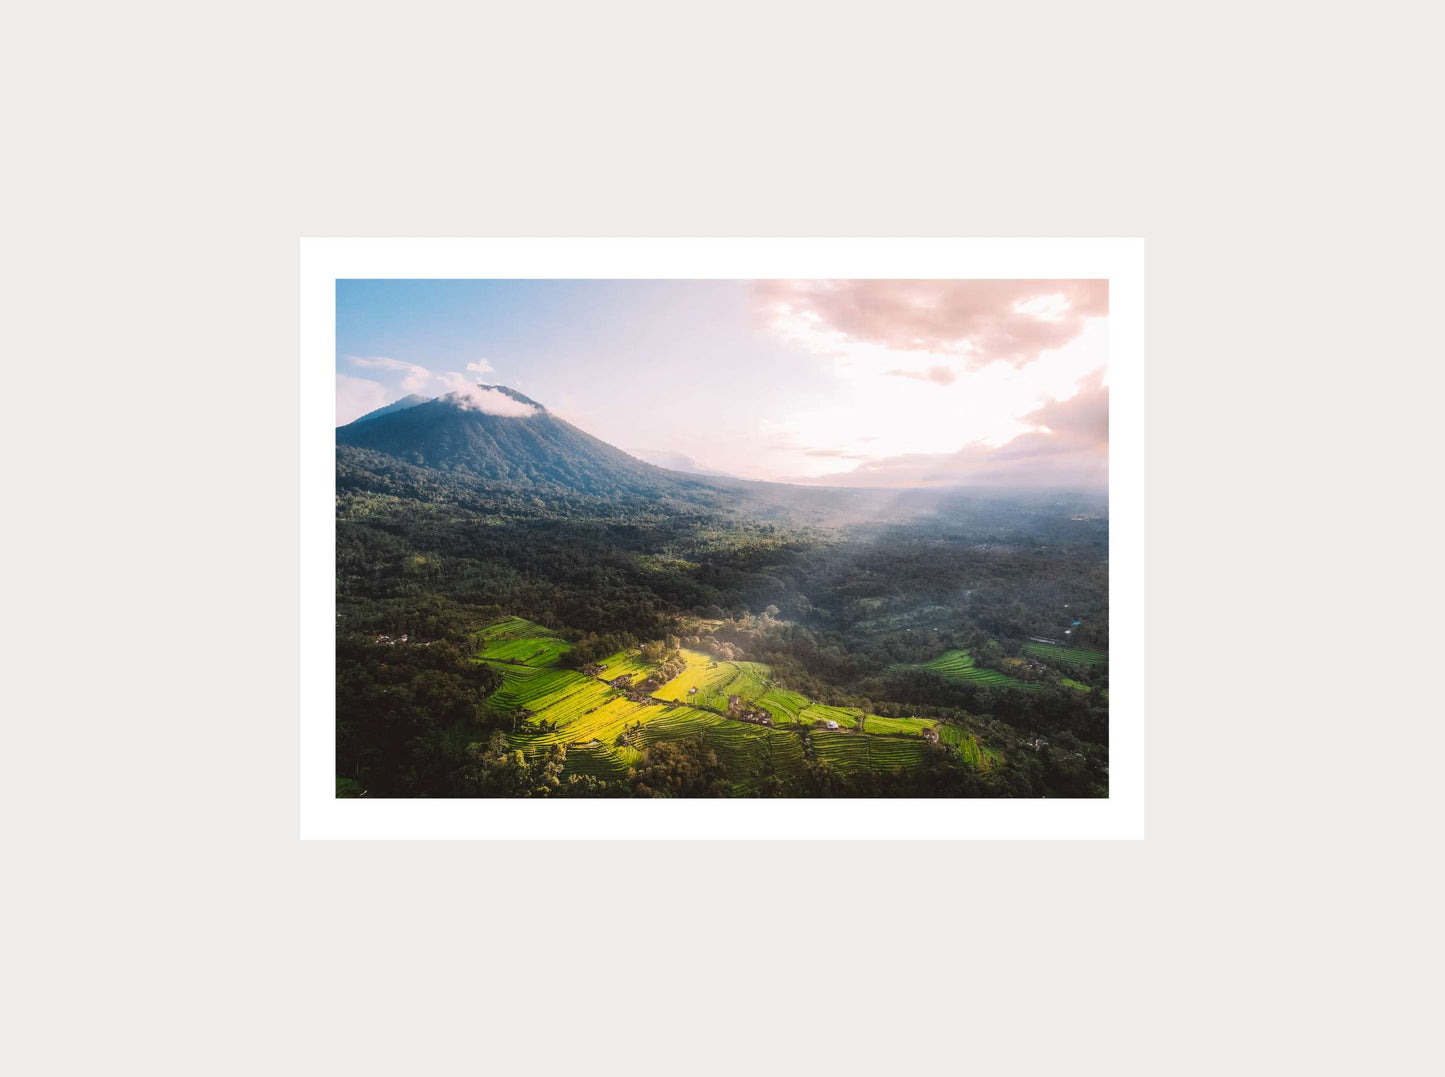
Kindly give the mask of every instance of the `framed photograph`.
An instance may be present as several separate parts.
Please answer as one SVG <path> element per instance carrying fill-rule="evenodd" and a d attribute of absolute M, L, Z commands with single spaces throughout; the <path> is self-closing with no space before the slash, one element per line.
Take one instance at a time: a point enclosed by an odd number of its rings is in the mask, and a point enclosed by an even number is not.
<path fill-rule="evenodd" d="M 1143 838 L 1143 241 L 1128 239 L 839 239 L 310 239 L 301 241 L 302 604 L 301 834 L 319 838 Z"/>

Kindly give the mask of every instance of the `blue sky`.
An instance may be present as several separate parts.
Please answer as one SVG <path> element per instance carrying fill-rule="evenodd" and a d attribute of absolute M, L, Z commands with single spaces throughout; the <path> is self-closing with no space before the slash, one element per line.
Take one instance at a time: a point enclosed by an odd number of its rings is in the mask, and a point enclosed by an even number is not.
<path fill-rule="evenodd" d="M 676 465 L 682 456 L 704 468 L 773 480 L 905 485 L 974 481 L 1042 481 L 1100 467 L 1099 402 L 1107 417 L 1105 314 L 1093 282 L 366 281 L 337 282 L 337 423 L 343 423 L 413 391 L 430 398 L 475 382 L 510 385 L 586 431 L 645 458 Z"/>

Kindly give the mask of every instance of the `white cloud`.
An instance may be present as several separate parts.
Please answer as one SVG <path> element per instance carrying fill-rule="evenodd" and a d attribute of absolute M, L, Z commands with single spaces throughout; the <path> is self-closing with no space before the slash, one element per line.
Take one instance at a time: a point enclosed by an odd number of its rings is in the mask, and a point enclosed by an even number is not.
<path fill-rule="evenodd" d="M 460 406 L 494 415 L 508 417 L 527 417 L 538 413 L 538 409 L 532 405 L 517 400 L 498 390 L 485 388 L 469 381 L 464 374 L 453 372 L 446 372 L 435 376 L 448 388 L 448 398 Z"/>
<path fill-rule="evenodd" d="M 375 381 L 336 374 L 336 424 L 340 426 L 351 422 L 363 415 L 384 405 L 387 401 L 387 391 L 383 385 Z"/>
<path fill-rule="evenodd" d="M 418 364 L 386 357 L 363 357 L 349 356 L 347 360 L 358 366 L 403 372 L 407 375 L 401 380 L 401 387 L 405 393 L 420 393 L 433 378 L 431 371 Z"/>
<path fill-rule="evenodd" d="M 402 394 L 435 392 L 440 385 L 447 395 L 462 406 L 495 415 L 514 417 L 526 417 L 537 413 L 538 409 L 494 389 L 484 389 L 467 375 L 456 371 L 435 372 L 417 363 L 381 356 L 370 357 L 346 356 L 347 362 L 359 367 L 403 374 L 399 384 Z M 338 374 L 338 416 L 342 410 L 343 382 L 348 401 L 364 401 L 367 405 L 350 416 L 354 418 L 387 402 L 387 389 L 380 383 Z M 473 374 L 495 373 L 489 361 L 482 359 L 467 364 L 466 369 Z M 346 409 L 349 414 L 354 408 L 349 402 Z"/>

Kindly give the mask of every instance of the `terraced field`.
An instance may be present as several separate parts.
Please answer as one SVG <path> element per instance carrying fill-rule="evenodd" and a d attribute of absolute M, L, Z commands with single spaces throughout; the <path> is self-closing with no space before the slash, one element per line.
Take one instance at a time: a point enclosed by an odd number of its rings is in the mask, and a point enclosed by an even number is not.
<path fill-rule="evenodd" d="M 795 733 L 727 721 L 723 721 L 709 728 L 704 735 L 704 742 L 714 750 L 735 778 L 735 792 L 750 792 L 767 775 L 774 774 L 787 780 L 802 775 L 805 763 L 801 737 Z"/>
<path fill-rule="evenodd" d="M 811 736 L 813 751 L 818 759 L 840 769 L 870 769 L 869 750 L 871 738 L 841 731 L 815 731 Z"/>
<path fill-rule="evenodd" d="M 741 727 L 743 723 L 733 722 L 712 713 L 685 706 L 672 708 L 658 707 L 660 713 L 645 724 L 633 740 L 639 748 L 645 748 L 660 741 L 684 738 L 703 733 L 712 727 L 721 724 Z"/>
<path fill-rule="evenodd" d="M 697 688 L 699 694 L 713 689 L 731 676 L 730 664 L 722 663 L 708 655 L 683 648 L 681 654 L 686 664 L 684 671 L 661 688 L 655 694 L 658 698 L 688 702 L 690 689 Z"/>
<path fill-rule="evenodd" d="M 606 702 L 565 727 L 564 731 L 577 743 L 584 743 L 594 739 L 606 744 L 613 744 L 626 727 L 641 722 L 645 724 L 658 720 L 667 712 L 667 708 L 659 704 L 637 703 L 615 693 Z"/>
<path fill-rule="evenodd" d="M 634 748 L 611 746 L 589 746 L 576 745 L 568 747 L 567 759 L 563 771 L 564 777 L 575 774 L 588 775 L 605 780 L 625 778 L 628 769 L 636 765 L 641 758 L 641 752 Z"/>
<path fill-rule="evenodd" d="M 760 663 L 750 662 L 733 662 L 734 674 L 721 687 L 717 693 L 720 703 L 720 709 L 726 709 L 730 695 L 736 694 L 742 700 L 753 703 L 762 696 L 767 689 L 771 671 L 769 667 Z M 704 705 L 715 705 L 709 702 Z M 705 702 L 699 698 L 699 703 Z"/>
<path fill-rule="evenodd" d="M 557 660 L 570 646 L 548 630 L 516 617 L 481 631 L 477 659 L 502 673 L 503 685 L 487 700 L 494 708 L 529 711 L 532 726 L 508 735 L 508 745 L 532 759 L 559 744 L 568 748 L 564 773 L 620 780 L 640 761 L 642 750 L 663 741 L 699 736 L 719 756 L 734 777 L 734 793 L 752 793 L 768 776 L 797 777 L 804 769 L 803 728 L 834 720 L 840 730 L 813 730 L 816 756 L 841 768 L 890 769 L 919 765 L 928 749 L 921 733 L 939 723 L 932 719 L 865 716 L 859 710 L 814 702 L 802 694 L 773 686 L 769 666 L 754 662 L 717 660 L 698 651 L 684 651 L 685 671 L 654 694 L 660 702 L 635 702 L 607 682 L 626 674 L 640 681 L 656 668 L 631 650 L 607 657 L 599 678 L 558 667 Z M 768 709 L 774 718 L 774 728 L 724 718 L 731 694 Z M 984 759 L 973 739 L 954 738 L 944 735 L 970 761 Z M 619 736 L 630 727 L 631 745 L 618 745 Z M 865 734 L 850 733 L 862 718 Z"/>
<path fill-rule="evenodd" d="M 487 627 L 480 634 L 482 646 L 478 656 L 490 660 L 540 667 L 553 665 L 561 654 L 569 650 L 571 645 L 546 628 L 521 618 L 513 617 L 501 623 Z"/>
<path fill-rule="evenodd" d="M 768 689 L 769 667 L 760 663 L 741 661 L 722 661 L 697 651 L 683 650 L 682 654 L 686 662 L 686 670 L 655 693 L 658 698 L 680 701 L 724 711 L 728 708 L 729 695 L 737 694 L 743 701 L 754 702 L 760 699 Z M 692 688 L 697 688 L 696 694 L 688 694 Z"/>
<path fill-rule="evenodd" d="M 924 761 L 927 748 L 921 738 L 881 737 L 879 738 L 863 738 L 869 742 L 869 765 L 873 770 L 890 770 L 920 766 Z"/>
<path fill-rule="evenodd" d="M 558 639 L 532 639 L 489 641 L 480 654 L 482 658 L 504 662 L 516 662 L 539 667 L 551 665 L 559 656 L 571 647 L 566 642 Z"/>
<path fill-rule="evenodd" d="M 570 683 L 572 678 L 581 676 L 567 671 L 538 669 L 533 667 L 518 667 L 502 664 L 494 666 L 503 677 L 503 686 L 491 696 L 489 702 L 495 707 L 513 709 L 526 706 L 539 697 L 552 693 L 560 683 Z"/>
<path fill-rule="evenodd" d="M 615 690 L 600 681 L 588 679 L 583 686 L 565 695 L 553 697 L 548 704 L 533 711 L 536 717 L 564 731 L 571 733 L 574 727 L 579 727 L 583 718 L 612 700 L 621 698 Z M 571 739 L 580 740 L 592 739 L 579 728 L 577 734 Z"/>
<path fill-rule="evenodd" d="M 950 680 L 988 686 L 1033 689 L 1040 686 L 1017 680 L 995 670 L 977 667 L 968 652 L 963 650 L 949 650 L 928 662 L 915 665 L 896 665 L 890 668 L 899 669 L 911 668 L 931 670 Z"/>
<path fill-rule="evenodd" d="M 758 705 L 768 710 L 772 715 L 776 723 L 798 722 L 800 713 L 811 705 L 811 701 L 806 697 L 798 693 L 775 687 L 769 687 L 757 700 Z"/>
<path fill-rule="evenodd" d="M 919 766 L 925 759 L 927 747 L 921 737 L 877 737 L 837 731 L 816 731 L 811 734 L 815 754 L 819 759 L 840 770 L 892 770 Z"/>
<path fill-rule="evenodd" d="M 939 723 L 936 719 L 914 718 L 892 718 L 875 715 L 867 715 L 863 730 L 868 734 L 891 735 L 904 735 L 921 736 L 925 729 L 937 727 Z"/>
<path fill-rule="evenodd" d="M 639 682 L 652 673 L 657 665 L 645 661 L 637 651 L 623 651 L 603 659 L 599 664 L 603 667 L 601 676 L 607 680 L 612 681 L 623 675 L 631 676 L 635 682 Z"/>
<path fill-rule="evenodd" d="M 990 767 L 1002 757 L 998 752 L 983 745 L 971 734 L 957 726 L 943 724 L 940 728 L 940 738 L 943 743 L 951 745 L 958 750 L 962 760 L 975 767 Z"/>
<path fill-rule="evenodd" d="M 1024 652 L 1046 659 L 1055 659 L 1069 663 L 1083 665 L 1096 665 L 1108 663 L 1108 652 L 1078 648 L 1073 648 L 1060 645 L 1030 642 L 1023 645 Z"/>
<path fill-rule="evenodd" d="M 859 717 L 862 713 L 859 709 L 838 707 L 819 703 L 811 703 L 800 712 L 796 720 L 803 724 L 810 725 L 817 722 L 836 721 L 841 729 L 851 729 L 857 726 Z"/>

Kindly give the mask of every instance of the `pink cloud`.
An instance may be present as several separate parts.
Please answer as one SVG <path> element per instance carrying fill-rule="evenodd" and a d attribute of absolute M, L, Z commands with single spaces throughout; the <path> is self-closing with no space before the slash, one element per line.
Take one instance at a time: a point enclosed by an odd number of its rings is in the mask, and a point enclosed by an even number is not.
<path fill-rule="evenodd" d="M 901 369 L 887 370 L 886 375 L 933 382 L 942 385 L 950 385 L 956 381 L 957 375 L 952 368 L 941 365 L 935 365 L 924 371 L 912 371 Z"/>
<path fill-rule="evenodd" d="M 1041 352 L 1062 347 L 1079 336 L 1087 319 L 1108 315 L 1108 280 L 847 280 L 841 281 L 762 281 L 755 284 L 754 301 L 775 327 L 818 341 L 867 343 L 901 351 L 919 351 L 957 356 L 966 368 L 977 368 L 998 360 L 1020 367 L 1036 360 Z M 941 376 L 926 378 L 947 385 Z"/>

